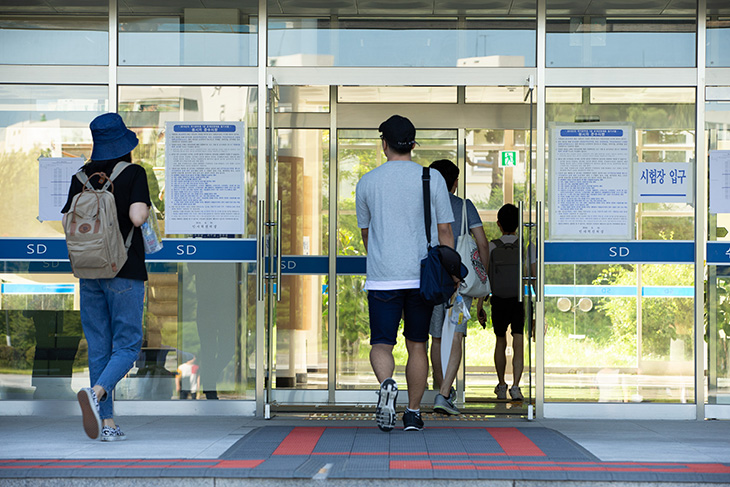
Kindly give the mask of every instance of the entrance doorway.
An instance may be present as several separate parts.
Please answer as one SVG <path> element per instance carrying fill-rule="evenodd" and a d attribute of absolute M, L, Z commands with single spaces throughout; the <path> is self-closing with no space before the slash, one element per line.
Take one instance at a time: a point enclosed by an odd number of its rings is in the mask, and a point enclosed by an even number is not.
<path fill-rule="evenodd" d="M 501 236 L 496 223 L 497 210 L 506 202 L 522 206 L 525 230 L 535 213 L 530 210 L 530 163 L 530 100 L 524 96 L 524 87 L 490 88 L 441 87 L 432 89 L 395 87 L 329 87 L 329 112 L 297 114 L 294 110 L 325 92 L 314 87 L 288 87 L 278 100 L 279 110 L 274 111 L 275 148 L 271 194 L 281 201 L 281 216 L 271 225 L 273 242 L 281 231 L 281 300 L 273 299 L 268 310 L 271 366 L 270 401 L 275 411 L 326 405 L 335 410 L 373 406 L 376 380 L 369 364 L 369 329 L 366 293 L 362 289 L 365 279 L 365 253 L 355 215 L 355 184 L 364 173 L 384 162 L 377 126 L 395 113 L 409 117 L 417 127 L 417 146 L 412 160 L 425 166 L 438 159 L 451 159 L 461 169 L 457 196 L 470 198 L 477 207 L 489 240 Z M 521 386 L 526 399 L 522 404 L 497 401 L 493 391 L 497 382 L 493 359 L 495 339 L 487 304 L 488 326 L 482 330 L 476 319 L 476 303 L 474 299 L 462 367 L 457 377 L 458 402 L 463 410 L 526 415 L 526 406 L 534 396 L 532 342 L 525 341 L 525 370 Z M 401 340 L 394 350 L 396 361 L 395 379 L 405 387 L 405 345 Z M 429 404 L 436 392 L 428 391 L 422 402 Z M 502 157 L 506 152 L 511 165 L 501 166 Z M 529 299 L 525 300 L 526 309 L 533 310 Z M 508 363 L 513 351 L 508 347 Z M 524 246 L 530 238 L 525 232 Z M 506 373 L 511 380 L 511 366 Z"/>

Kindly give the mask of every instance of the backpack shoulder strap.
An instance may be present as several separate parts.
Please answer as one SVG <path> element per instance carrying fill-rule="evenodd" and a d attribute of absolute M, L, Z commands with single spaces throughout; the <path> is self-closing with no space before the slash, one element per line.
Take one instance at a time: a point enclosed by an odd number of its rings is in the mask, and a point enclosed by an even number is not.
<path fill-rule="evenodd" d="M 497 248 L 502 248 L 506 245 L 505 244 L 501 239 L 502 238 L 498 238 L 493 240 L 490 242 L 494 243 Z"/>
<path fill-rule="evenodd" d="M 81 182 L 82 186 L 82 187 L 86 187 L 88 189 L 92 190 L 94 189 L 90 182 L 89 183 L 89 178 L 86 174 L 82 167 L 75 175 L 77 179 Z"/>
<path fill-rule="evenodd" d="M 131 163 L 123 161 L 119 161 L 115 166 L 109 178 L 110 181 L 114 181 L 119 175 L 123 170 L 132 165 L 131 164 Z"/>

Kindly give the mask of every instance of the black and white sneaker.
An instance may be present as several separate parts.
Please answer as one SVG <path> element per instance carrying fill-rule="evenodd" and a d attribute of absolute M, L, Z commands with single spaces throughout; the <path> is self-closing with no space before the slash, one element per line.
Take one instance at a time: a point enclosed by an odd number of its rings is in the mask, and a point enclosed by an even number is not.
<path fill-rule="evenodd" d="M 406 409 L 403 416 L 404 431 L 421 431 L 424 427 L 424 423 L 421 417 L 421 413 L 419 412 L 413 411 Z"/>
<path fill-rule="evenodd" d="M 379 396 L 375 414 L 377 424 L 380 430 L 387 432 L 391 431 L 395 427 L 396 413 L 395 408 L 398 391 L 396 382 L 391 378 L 386 378 L 381 384 L 378 392 Z"/>
<path fill-rule="evenodd" d="M 82 388 L 77 395 L 82 414 L 82 422 L 84 430 L 89 438 L 96 440 L 100 435 L 102 423 L 99 413 L 99 405 L 97 397 L 93 389 L 91 388 Z"/>
<path fill-rule="evenodd" d="M 118 425 L 114 428 L 107 426 L 103 426 L 101 434 L 101 441 L 121 441 L 126 440 L 126 435 L 122 431 Z"/>

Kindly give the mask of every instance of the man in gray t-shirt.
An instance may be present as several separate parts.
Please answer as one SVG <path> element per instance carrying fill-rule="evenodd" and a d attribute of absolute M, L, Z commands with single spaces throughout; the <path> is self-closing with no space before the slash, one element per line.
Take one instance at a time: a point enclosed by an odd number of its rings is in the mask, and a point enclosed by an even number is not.
<path fill-rule="evenodd" d="M 428 371 L 427 345 L 429 325 L 433 307 L 425 302 L 420 294 L 420 262 L 428 254 L 424 221 L 422 181 L 423 167 L 411 161 L 411 152 L 415 144 L 415 126 L 406 118 L 395 115 L 380 125 L 383 150 L 388 161 L 364 175 L 358 183 L 356 190 L 357 219 L 367 253 L 367 275 L 365 288 L 368 292 L 371 339 L 370 361 L 380 386 L 376 417 L 379 428 L 384 431 L 392 430 L 395 423 L 395 404 L 398 388 L 392 377 L 395 367 L 392 351 L 396 341 L 401 316 L 404 322 L 404 334 L 409 357 L 405 370 L 410 402 L 403 416 L 404 431 L 420 430 L 424 427 L 420 412 L 420 402 L 426 387 Z M 436 170 L 430 170 L 431 229 L 432 245 L 454 245 L 450 222 L 454 219 L 444 178 Z"/>

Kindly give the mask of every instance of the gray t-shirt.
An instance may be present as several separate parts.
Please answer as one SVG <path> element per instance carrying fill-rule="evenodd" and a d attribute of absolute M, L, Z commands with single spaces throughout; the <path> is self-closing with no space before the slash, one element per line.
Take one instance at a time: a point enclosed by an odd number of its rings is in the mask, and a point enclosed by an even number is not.
<path fill-rule="evenodd" d="M 458 245 L 458 238 L 461 233 L 462 220 L 463 204 L 465 200 L 453 194 L 450 194 L 450 201 L 454 217 L 454 221 L 452 223 L 452 227 L 454 238 L 454 246 Z M 467 199 L 467 229 L 482 227 L 483 224 L 476 208 L 472 201 Z"/>
<path fill-rule="evenodd" d="M 427 248 L 423 208 L 422 166 L 411 161 L 389 161 L 367 173 L 361 178 L 356 187 L 356 206 L 358 227 L 368 229 L 367 270 L 366 289 L 403 289 L 418 288 L 420 280 L 420 261 L 426 256 Z M 454 219 L 444 179 L 438 171 L 431 169 L 430 173 L 431 229 L 431 245 L 438 245 L 438 223 L 451 223 Z"/>

